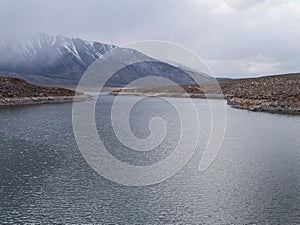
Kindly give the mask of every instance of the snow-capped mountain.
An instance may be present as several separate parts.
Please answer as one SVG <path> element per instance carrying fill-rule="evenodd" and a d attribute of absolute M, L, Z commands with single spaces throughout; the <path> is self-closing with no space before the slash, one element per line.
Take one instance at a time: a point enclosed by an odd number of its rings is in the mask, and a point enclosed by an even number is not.
<path fill-rule="evenodd" d="M 56 36 L 48 35 L 43 33 L 39 33 L 22 39 L 18 38 L 2 38 L 0 42 L 0 70 L 5 71 L 28 74 L 36 74 L 42 76 L 69 79 L 79 79 L 80 77 L 89 65 L 100 56 L 110 49 L 114 48 L 114 46 L 100 43 L 101 42 L 90 42 L 77 38 L 70 38 L 60 35 Z"/>
<path fill-rule="evenodd" d="M 118 54 L 122 55 L 125 54 L 131 58 L 140 57 L 147 59 L 152 59 L 139 52 L 131 49 L 125 49 L 112 45 L 105 44 L 98 42 L 85 41 L 79 38 L 71 38 L 60 35 L 56 36 L 40 33 L 20 38 L 10 37 L 0 38 L 0 67 L 1 75 L 5 75 L 19 77 L 33 83 L 47 85 L 61 85 L 65 86 L 72 85 L 76 85 L 79 80 L 88 67 L 98 58 L 105 53 L 113 49 L 118 49 Z M 179 84 L 189 84 L 195 82 L 188 76 L 188 72 L 183 68 L 177 67 L 163 62 L 156 61 L 152 62 L 143 62 L 128 66 L 119 71 L 109 80 L 108 85 L 115 86 L 123 86 L 137 78 L 152 75 L 161 76 L 170 79 Z M 207 76 L 202 78 L 207 81 Z"/>

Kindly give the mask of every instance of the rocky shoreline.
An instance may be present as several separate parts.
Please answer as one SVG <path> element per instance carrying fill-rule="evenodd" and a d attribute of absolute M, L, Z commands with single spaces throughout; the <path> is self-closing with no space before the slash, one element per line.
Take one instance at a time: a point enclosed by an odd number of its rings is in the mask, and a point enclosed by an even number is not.
<path fill-rule="evenodd" d="M 123 92 L 117 91 L 112 91 L 111 94 L 117 96 L 117 95 L 124 96 L 135 96 L 154 97 L 165 97 L 184 98 L 200 98 L 219 99 L 223 99 L 226 97 L 222 94 L 200 94 L 192 93 L 194 94 L 184 93 L 178 93 L 174 92 L 172 93 L 162 92 L 158 93 L 154 92 L 146 92 L 148 93 L 142 92 L 133 92 L 127 91 Z"/>
<path fill-rule="evenodd" d="M 184 85 L 179 88 L 175 86 L 147 88 L 131 88 L 116 90 L 111 93 L 115 95 L 131 95 L 169 97 L 183 97 L 200 98 L 227 99 L 227 103 L 230 107 L 247 110 L 285 114 L 293 114 L 300 115 L 300 74 L 287 74 L 285 75 L 277 75 L 254 78 L 237 79 L 227 80 L 220 80 L 217 82 L 208 82 L 201 84 L 201 88 L 197 85 Z"/>
<path fill-rule="evenodd" d="M 294 106 L 290 106 L 287 102 L 271 101 L 267 100 L 251 99 L 239 98 L 231 97 L 227 97 L 223 95 L 216 94 L 216 95 L 209 94 L 205 95 L 201 94 L 192 94 L 194 95 L 179 93 L 152 93 L 132 92 L 121 92 L 117 94 L 115 92 L 113 95 L 130 96 L 134 96 L 157 97 L 163 97 L 186 98 L 201 98 L 206 99 L 204 98 L 215 99 L 226 99 L 229 106 L 233 108 L 242 109 L 251 111 L 264 112 L 276 113 L 285 114 L 291 114 L 300 115 L 300 106 L 296 107 Z"/>
<path fill-rule="evenodd" d="M 286 102 L 282 102 L 265 100 L 252 99 L 236 98 L 231 98 L 227 100 L 227 103 L 230 107 L 234 108 L 247 110 L 251 111 L 264 112 L 276 113 L 285 114 L 291 114 L 300 115 L 300 106 L 292 106 Z"/>
<path fill-rule="evenodd" d="M 39 86 L 31 84 L 21 79 L 16 78 L 4 77 L 0 77 L 0 106 L 28 105 L 38 104 L 61 103 L 65 103 L 77 101 L 86 101 L 91 99 L 91 96 L 80 93 L 76 93 L 75 91 L 63 88 L 43 86 Z"/>
<path fill-rule="evenodd" d="M 83 94 L 84 95 L 68 96 L 59 96 L 39 97 L 31 97 L 11 98 L 6 98 L 0 99 L 0 106 L 7 106 L 26 105 L 45 104 L 49 104 L 68 103 L 73 102 L 86 101 L 91 99 L 91 97 Z"/>

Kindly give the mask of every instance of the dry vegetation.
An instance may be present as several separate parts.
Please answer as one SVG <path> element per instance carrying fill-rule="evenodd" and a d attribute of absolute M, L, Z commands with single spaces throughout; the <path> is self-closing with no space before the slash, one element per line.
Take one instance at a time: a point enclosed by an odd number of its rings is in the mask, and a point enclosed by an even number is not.
<path fill-rule="evenodd" d="M 187 96 L 203 98 L 208 97 L 218 98 L 222 96 L 228 100 L 228 104 L 233 107 L 258 111 L 282 112 L 285 113 L 300 113 L 300 74 L 288 74 L 284 75 L 268 76 L 256 78 L 237 79 L 225 80 L 220 80 L 217 82 L 207 82 L 200 85 L 202 86 L 194 85 L 183 85 L 182 88 L 174 86 L 149 88 L 141 88 L 121 89 L 113 92 L 116 94 L 129 94 L 144 95 L 167 96 L 179 96 L 186 92 Z"/>

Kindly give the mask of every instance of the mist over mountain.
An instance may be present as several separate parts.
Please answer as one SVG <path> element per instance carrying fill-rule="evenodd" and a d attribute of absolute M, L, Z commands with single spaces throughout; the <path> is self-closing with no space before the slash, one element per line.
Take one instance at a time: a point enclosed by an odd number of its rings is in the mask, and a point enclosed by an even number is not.
<path fill-rule="evenodd" d="M 110 50 L 118 48 L 120 54 L 127 54 L 128 57 L 141 57 L 142 54 L 145 59 L 154 60 L 135 50 L 120 48 L 116 46 L 102 43 L 83 40 L 79 38 L 71 38 L 60 35 L 56 36 L 50 35 L 43 33 L 36 34 L 22 37 L 0 37 L 0 69 L 2 75 L 22 78 L 28 81 L 36 84 L 49 85 L 72 86 L 76 85 L 88 67 L 98 58 Z M 193 79 L 188 75 L 196 71 L 191 71 L 181 67 L 158 61 L 151 62 L 143 62 L 128 66 L 117 72 L 107 83 L 108 86 L 123 86 L 138 78 L 155 75 L 170 79 L 179 84 L 190 84 L 194 83 Z M 205 82 L 210 78 L 199 74 Z"/>

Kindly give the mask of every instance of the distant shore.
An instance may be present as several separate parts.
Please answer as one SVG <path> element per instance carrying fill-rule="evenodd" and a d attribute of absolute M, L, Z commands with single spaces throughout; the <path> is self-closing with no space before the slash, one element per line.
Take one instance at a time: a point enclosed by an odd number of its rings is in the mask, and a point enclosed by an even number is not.
<path fill-rule="evenodd" d="M 288 74 L 284 75 L 278 75 L 252 78 L 225 80 L 221 80 L 217 82 L 208 82 L 201 84 L 201 88 L 199 85 L 190 85 L 172 86 L 158 87 L 136 88 L 132 88 L 120 89 L 112 91 L 112 95 L 130 95 L 154 97 L 180 97 L 201 98 L 226 99 L 229 106 L 234 108 L 265 112 L 285 114 L 293 114 L 300 115 L 300 74 Z"/>
<path fill-rule="evenodd" d="M 215 94 L 209 94 L 205 95 L 201 94 L 194 94 L 192 95 L 180 93 L 154 93 L 148 92 L 150 93 L 136 92 L 118 92 L 120 93 L 113 92 L 113 95 L 128 96 L 133 96 L 156 97 L 163 97 L 186 98 L 190 98 L 213 99 L 223 99 L 227 100 L 227 104 L 232 108 L 241 109 L 252 111 L 262 112 L 266 112 L 282 114 L 289 114 L 300 115 L 300 107 L 291 107 L 281 102 L 265 100 L 250 99 L 242 98 L 226 97 L 225 95 Z"/>
<path fill-rule="evenodd" d="M 200 98 L 207 99 L 205 98 L 214 99 L 225 99 L 225 96 L 221 94 L 197 94 L 179 93 L 175 93 L 177 92 L 172 93 L 160 92 L 161 93 L 153 92 L 131 92 L 127 91 L 125 92 L 121 92 L 111 91 L 112 95 L 132 96 L 136 96 L 155 97 L 165 97 L 184 98 Z"/>

